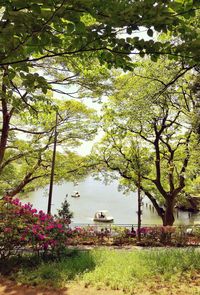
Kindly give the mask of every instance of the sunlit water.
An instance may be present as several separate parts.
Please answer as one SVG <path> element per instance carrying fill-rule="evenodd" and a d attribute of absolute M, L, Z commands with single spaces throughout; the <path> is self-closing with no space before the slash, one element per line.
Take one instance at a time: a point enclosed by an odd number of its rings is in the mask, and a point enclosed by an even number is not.
<path fill-rule="evenodd" d="M 137 193 L 132 193 L 128 195 L 123 195 L 123 193 L 118 191 L 118 186 L 117 182 L 106 185 L 100 181 L 94 180 L 91 176 L 84 181 L 75 186 L 73 183 L 66 182 L 61 185 L 54 185 L 53 190 L 52 211 L 53 215 L 61 205 L 61 204 L 68 193 L 68 199 L 70 206 L 70 210 L 74 213 L 73 223 L 78 224 L 92 224 L 95 212 L 99 210 L 108 210 L 111 216 L 113 216 L 115 224 L 137 224 Z M 46 188 L 35 191 L 24 196 L 24 202 L 31 202 L 35 208 L 45 211 L 47 211 L 48 197 L 48 187 Z M 142 224 L 162 224 L 160 217 L 157 214 L 147 198 L 143 198 L 143 207 Z M 193 224 L 194 221 L 200 221 L 200 214 L 193 214 L 186 212 L 176 211 L 175 214 L 176 219 L 175 224 Z M 70 196 L 75 192 L 74 191 L 80 192 L 80 198 L 74 198 Z"/>

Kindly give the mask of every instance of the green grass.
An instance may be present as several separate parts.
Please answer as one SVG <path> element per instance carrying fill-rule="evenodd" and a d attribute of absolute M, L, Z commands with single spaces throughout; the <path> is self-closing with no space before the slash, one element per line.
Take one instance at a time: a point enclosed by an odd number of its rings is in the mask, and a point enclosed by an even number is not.
<path fill-rule="evenodd" d="M 93 255 L 89 252 L 78 252 L 70 257 L 63 258 L 61 261 L 48 262 L 40 261 L 37 267 L 33 267 L 28 266 L 24 267 L 24 265 L 19 269 L 17 273 L 13 274 L 18 282 L 25 284 L 32 285 L 42 285 L 46 286 L 59 287 L 64 286 L 68 282 L 76 279 L 81 276 L 86 272 L 91 271 L 95 268 L 96 264 Z"/>
<path fill-rule="evenodd" d="M 70 281 L 82 282 L 87 287 L 91 285 L 100 288 L 108 287 L 112 289 L 119 289 L 127 292 L 131 292 L 138 286 L 157 280 L 168 282 L 177 282 L 188 278 L 195 273 L 200 272 L 200 251 L 192 249 L 164 249 L 162 250 L 136 250 L 134 251 L 94 250 L 87 252 L 79 252 L 58 262 L 42 262 L 33 267 L 29 265 L 22 265 L 18 272 L 13 275 L 18 282 L 34 285 L 46 285 L 56 287 L 62 287 Z"/>
<path fill-rule="evenodd" d="M 112 289 L 122 289 L 125 291 L 130 292 L 137 285 L 141 285 L 141 282 L 149 283 L 156 278 L 161 280 L 176 281 L 183 277 L 185 277 L 193 271 L 197 272 L 200 271 L 200 253 L 193 250 L 180 250 L 175 249 L 171 250 L 155 250 L 127 252 L 118 252 L 114 251 L 110 252 L 102 252 L 103 263 L 97 264 L 95 268 L 92 272 L 88 272 L 83 275 L 82 278 L 86 285 L 94 285 L 101 289 L 105 286 L 108 286 Z"/>
<path fill-rule="evenodd" d="M 154 251 L 150 251 L 147 256 L 145 254 L 146 264 L 150 266 L 152 270 L 152 274 L 170 275 L 174 275 L 179 273 L 183 273 L 189 271 L 195 271 L 193 270 L 199 271 L 200 269 L 200 252 L 196 250 L 192 249 L 181 249 L 183 250 L 175 249 L 169 249 L 171 250 Z"/>

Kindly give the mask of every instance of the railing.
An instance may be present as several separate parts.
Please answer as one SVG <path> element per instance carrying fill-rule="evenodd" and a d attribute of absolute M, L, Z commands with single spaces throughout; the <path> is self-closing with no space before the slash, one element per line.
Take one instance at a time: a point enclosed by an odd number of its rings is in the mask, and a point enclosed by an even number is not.
<path fill-rule="evenodd" d="M 70 225 L 70 227 L 88 227 L 86 226 L 93 227 L 119 227 L 117 226 L 122 227 L 126 227 L 128 228 L 134 226 L 132 227 L 137 227 L 137 224 L 124 224 L 108 223 L 103 222 L 101 223 L 102 222 L 94 223 L 76 223 L 72 222 Z M 141 226 L 156 226 L 156 224 L 146 225 L 148 224 L 144 224 Z"/>
<path fill-rule="evenodd" d="M 133 224 L 125 224 L 103 223 L 73 223 L 73 221 L 70 225 L 70 228 L 74 228 L 78 227 L 85 228 L 89 227 L 92 228 L 99 230 L 100 229 L 114 229 L 118 227 L 120 227 L 130 229 L 137 229 L 137 227 L 138 225 L 133 223 Z M 174 228 L 182 228 L 184 227 L 185 229 L 190 228 L 199 228 L 200 226 L 200 224 L 190 225 L 192 224 L 189 224 L 185 225 L 173 225 Z M 162 225 L 154 224 L 143 224 L 142 223 L 141 228 L 148 227 L 162 227 Z"/>

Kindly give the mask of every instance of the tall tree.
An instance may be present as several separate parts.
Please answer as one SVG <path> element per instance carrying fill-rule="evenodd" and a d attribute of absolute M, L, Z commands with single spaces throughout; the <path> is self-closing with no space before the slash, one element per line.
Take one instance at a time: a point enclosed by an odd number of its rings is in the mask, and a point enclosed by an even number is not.
<path fill-rule="evenodd" d="M 34 171 L 38 170 L 42 167 L 50 165 L 50 154 L 48 154 L 48 165 L 43 165 L 45 155 L 48 153 L 53 141 L 53 131 L 55 127 L 55 115 L 56 109 L 59 109 L 59 137 L 58 146 L 62 146 L 75 147 L 81 142 L 85 140 L 89 140 L 95 135 L 96 125 L 96 118 L 92 111 L 79 102 L 70 98 L 78 98 L 83 91 L 98 88 L 100 92 L 101 79 L 109 74 L 105 67 L 100 65 L 95 58 L 86 70 L 82 61 L 78 58 L 73 58 L 67 63 L 62 58 L 52 59 L 53 65 L 47 61 L 38 63 L 35 69 L 43 74 L 46 78 L 41 77 L 32 69 L 31 74 L 27 82 L 23 79 L 24 75 L 18 72 L 14 78 L 7 77 L 1 81 L 2 90 L 1 109 L 1 113 L 0 117 L 2 121 L 0 148 L 0 157 L 1 191 L 9 190 L 11 194 L 15 194 L 32 180 L 37 179 L 37 183 L 43 184 L 42 174 L 46 180 L 50 173 L 41 173 L 41 177 L 33 177 Z M 26 159 L 25 166 L 20 165 L 20 170 L 18 164 Z M 68 180 L 69 178 L 69 171 L 73 171 L 75 167 L 65 173 Z M 8 167 L 12 167 L 12 172 L 13 178 L 7 175 L 11 173 Z M 70 149 L 65 152 L 66 156 L 70 152 L 70 157 L 73 155 Z M 21 167 L 27 167 L 26 173 L 22 172 Z M 30 162 L 31 152 L 35 161 Z M 55 100 L 52 93 L 60 98 Z M 108 87 L 104 84 L 101 90 Z M 9 182 L 7 177 L 13 180 Z M 32 168 L 32 171 L 28 168 Z M 17 183 L 21 180 L 21 183 Z"/>
<path fill-rule="evenodd" d="M 127 179 L 129 186 L 131 182 L 138 187 L 138 180 L 135 163 L 135 136 L 139 137 L 140 145 L 143 147 L 141 151 L 141 161 L 146 162 L 146 167 L 141 172 L 141 179 L 140 188 L 151 201 L 157 211 L 158 215 L 162 218 L 164 225 L 173 225 L 174 221 L 173 209 L 176 204 L 179 195 L 185 186 L 187 181 L 187 171 L 191 155 L 191 147 L 193 135 L 193 130 L 191 122 L 191 116 L 196 106 L 196 102 L 188 86 L 192 82 L 192 77 L 183 77 L 176 83 L 167 88 L 165 91 L 160 93 L 159 90 L 165 83 L 166 76 L 173 75 L 174 71 L 173 63 L 166 62 L 162 59 L 158 65 L 151 64 L 151 69 L 149 72 L 149 62 L 143 63 L 143 69 L 139 68 L 136 74 L 128 74 L 117 77 L 114 85 L 115 90 L 104 108 L 102 125 L 106 134 L 104 139 L 99 144 L 94 151 L 96 161 L 103 163 L 111 170 L 117 171 L 122 178 Z"/>
<path fill-rule="evenodd" d="M 81 144 L 83 140 L 89 140 L 93 138 L 96 133 L 97 123 L 97 119 L 93 110 L 87 108 L 83 103 L 70 100 L 63 102 L 59 102 L 55 101 L 58 105 L 57 109 L 49 104 L 47 113 L 47 105 L 45 111 L 42 112 L 42 107 L 38 101 L 33 107 L 40 110 L 38 114 L 34 116 L 30 115 L 29 110 L 24 110 L 23 115 L 21 112 L 13 117 L 12 123 L 9 131 L 8 144 L 5 150 L 5 155 L 1 165 L 1 192 L 9 191 L 12 196 L 18 193 L 28 185 L 29 188 L 45 185 L 49 180 L 51 167 L 53 139 L 55 124 L 55 112 L 58 111 L 59 115 L 57 126 L 58 137 L 57 138 L 57 144 L 58 150 L 55 171 L 55 181 L 58 182 L 64 180 L 73 180 L 84 176 L 87 170 L 84 167 L 84 158 L 74 153 L 73 149 Z"/>

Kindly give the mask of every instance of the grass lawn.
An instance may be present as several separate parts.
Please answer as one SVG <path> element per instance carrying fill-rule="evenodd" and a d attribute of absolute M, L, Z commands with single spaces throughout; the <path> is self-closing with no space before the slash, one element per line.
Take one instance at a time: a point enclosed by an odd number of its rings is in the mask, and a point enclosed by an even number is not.
<path fill-rule="evenodd" d="M 7 269 L 7 276 L 16 280 L 18 283 L 35 286 L 47 286 L 53 288 L 64 288 L 61 294 L 72 295 L 78 294 L 85 295 L 112 295 L 131 294 L 146 295 L 155 294 L 166 295 L 170 294 L 185 295 L 200 295 L 200 250 L 190 249 L 136 250 L 131 251 L 119 250 L 98 250 L 84 251 L 75 252 L 60 261 L 49 262 L 39 261 L 35 258 L 31 257 L 24 258 L 21 264 L 11 261 L 3 270 Z M 52 294 L 57 294 L 55 290 Z"/>

